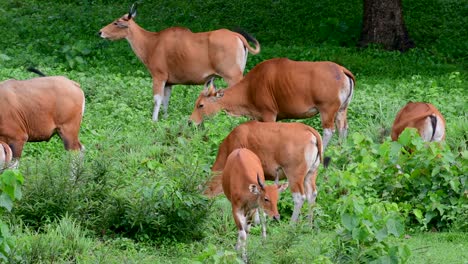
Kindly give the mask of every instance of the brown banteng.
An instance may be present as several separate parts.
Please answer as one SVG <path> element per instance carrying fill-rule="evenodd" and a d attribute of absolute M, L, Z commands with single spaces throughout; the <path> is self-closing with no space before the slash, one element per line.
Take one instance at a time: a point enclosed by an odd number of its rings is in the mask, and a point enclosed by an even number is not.
<path fill-rule="evenodd" d="M 275 220 L 279 220 L 280 216 L 278 212 L 277 205 L 279 193 L 287 188 L 287 184 L 264 186 L 264 177 L 261 163 L 258 157 L 251 151 L 244 148 L 240 148 L 231 152 L 227 158 L 225 166 L 222 175 L 222 187 L 227 199 L 232 203 L 232 212 L 238 231 L 238 240 L 236 246 L 236 250 L 242 250 L 242 256 L 246 261 L 246 253 L 245 249 L 247 236 L 254 215 L 258 209 L 262 209 Z M 266 237 L 266 230 L 265 221 L 262 221 L 262 235 Z M 259 213 L 263 216 L 263 212 Z"/>
<path fill-rule="evenodd" d="M 315 202 L 317 194 L 316 180 L 318 167 L 322 159 L 322 141 L 318 132 L 311 127 L 300 123 L 263 122 L 251 121 L 242 124 L 235 128 L 223 141 L 220 145 L 216 159 L 212 168 L 214 176 L 209 184 L 205 194 L 209 196 L 214 196 L 220 194 L 222 190 L 220 186 L 221 179 L 220 172 L 225 169 L 227 157 L 234 149 L 243 147 L 249 149 L 259 157 L 264 173 L 266 179 L 273 180 L 277 183 L 279 179 L 287 178 L 290 186 L 295 206 L 291 221 L 296 222 L 305 200 L 312 206 Z"/>
<path fill-rule="evenodd" d="M 54 76 L 50 77 L 42 77 L 25 80 L 7 80 L 0 83 L 0 140 L 6 142 L 11 148 L 15 160 L 20 159 L 25 142 L 30 142 L 47 141 L 56 133 L 60 136 L 67 150 L 82 150 L 83 148 L 78 138 L 82 117 L 84 112 L 85 102 L 84 94 L 78 83 L 61 76 Z"/>
<path fill-rule="evenodd" d="M 221 76 L 228 84 L 232 85 L 242 79 L 247 59 L 248 52 L 255 54 L 260 53 L 260 45 L 256 39 L 244 32 L 235 32 L 225 29 L 206 32 L 194 33 L 186 28 L 172 27 L 159 32 L 149 32 L 140 27 L 134 20 L 136 13 L 135 5 L 133 5 L 129 12 L 100 30 L 99 35 L 103 38 L 112 40 L 127 39 L 135 53 L 151 73 L 153 80 L 153 91 L 154 107 L 152 119 L 157 122 L 160 108 L 162 103 L 166 116 L 172 85 L 180 84 L 203 84 L 212 76 Z M 255 43 L 255 49 L 249 45 L 248 41 Z"/>
<path fill-rule="evenodd" d="M 272 122 L 283 119 L 294 119 L 307 118 L 320 113 L 323 130 L 323 145 L 325 149 L 334 131 L 335 123 L 342 138 L 346 137 L 348 127 L 346 114 L 348 105 L 352 97 L 355 80 L 353 74 L 345 68 L 332 62 L 300 62 L 282 58 L 278 58 L 265 61 L 254 67 L 239 83 L 222 90 L 216 90 L 213 84 L 213 79 L 209 80 L 196 102 L 194 110 L 190 118 L 192 122 L 198 124 L 202 122 L 205 116 L 210 116 L 224 109 L 229 114 L 237 116 L 241 115 L 248 116 L 259 121 Z"/>
<path fill-rule="evenodd" d="M 404 129 L 408 127 L 416 128 L 424 141 L 441 141 L 445 139 L 445 120 L 441 113 L 431 104 L 420 102 L 408 102 L 398 113 L 392 127 L 391 137 L 393 141 L 396 141 Z"/>
<path fill-rule="evenodd" d="M 10 147 L 4 142 L 0 141 L 0 173 L 4 170 L 10 167 L 12 159 L 12 152 Z"/>

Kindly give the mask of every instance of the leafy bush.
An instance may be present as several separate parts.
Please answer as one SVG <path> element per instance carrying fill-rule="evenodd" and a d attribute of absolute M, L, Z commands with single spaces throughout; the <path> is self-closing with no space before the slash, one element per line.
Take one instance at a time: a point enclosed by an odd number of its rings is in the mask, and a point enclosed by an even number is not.
<path fill-rule="evenodd" d="M 337 158 L 334 162 L 342 171 L 328 171 L 331 185 L 326 187 L 334 189 L 335 199 L 341 195 L 350 193 L 372 199 L 377 199 L 397 203 L 399 208 L 407 217 L 407 222 L 410 226 L 425 229 L 448 229 L 457 219 L 466 217 L 467 196 L 466 175 L 468 168 L 466 153 L 461 155 L 452 153 L 448 146 L 443 144 L 423 142 L 418 133 L 413 129 L 406 129 L 401 135 L 397 142 L 386 141 L 380 145 L 376 144 L 370 139 L 358 133 L 353 134 L 352 138 L 339 154 L 335 152 Z M 327 189 L 328 194 L 332 189 Z"/>
<path fill-rule="evenodd" d="M 6 170 L 0 173 L 0 218 L 3 218 L 5 210 L 9 212 L 11 211 L 13 206 L 13 202 L 22 198 L 22 194 L 21 187 L 24 181 L 23 175 L 16 170 Z M 10 233 L 9 228 L 7 223 L 3 222 L 3 219 L 0 219 L 0 260 L 6 261 L 10 258 L 14 257 L 12 253 L 12 249 L 14 249 L 16 244 L 15 241 L 15 237 Z"/>
<path fill-rule="evenodd" d="M 336 252 L 335 258 L 337 262 L 356 263 L 405 263 L 410 255 L 410 250 L 405 244 L 396 245 L 392 245 L 390 237 L 402 238 L 404 230 L 403 218 L 399 215 L 397 204 L 385 203 L 375 203 L 369 198 L 366 203 L 363 198 L 355 195 L 342 197 L 339 201 L 338 212 L 341 217 L 341 223 L 337 226 Z"/>

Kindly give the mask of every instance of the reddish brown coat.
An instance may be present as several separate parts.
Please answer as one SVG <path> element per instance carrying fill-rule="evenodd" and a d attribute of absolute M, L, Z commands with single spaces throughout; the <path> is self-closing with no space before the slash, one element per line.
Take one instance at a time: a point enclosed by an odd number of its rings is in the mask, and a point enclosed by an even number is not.
<path fill-rule="evenodd" d="M 232 211 L 235 222 L 239 232 L 238 242 L 236 248 L 243 249 L 245 255 L 245 244 L 252 219 L 256 211 L 259 207 L 263 208 L 268 215 L 278 220 L 280 216 L 277 208 L 277 204 L 280 192 L 287 188 L 287 184 L 264 186 L 264 177 L 261 163 L 258 157 L 251 151 L 244 148 L 240 148 L 232 151 L 227 158 L 226 165 L 222 174 L 222 185 L 224 193 L 232 205 Z M 263 226 L 263 231 L 265 236 L 265 226 Z"/>
<path fill-rule="evenodd" d="M 197 100 L 190 120 L 196 124 L 201 123 L 206 116 L 210 116 L 224 109 L 229 114 L 237 116 L 241 115 L 248 116 L 259 121 L 272 122 L 283 119 L 298 119 L 307 118 L 320 113 L 324 133 L 323 140 L 325 148 L 333 133 L 335 124 L 339 129 L 341 137 L 345 137 L 347 132 L 347 123 L 346 114 L 348 105 L 352 97 L 355 80 L 353 74 L 345 68 L 332 62 L 320 62 L 294 61 L 283 58 L 278 58 L 265 61 L 256 66 L 238 83 L 225 89 L 216 91 L 211 83 L 207 89 L 201 93 Z"/>
<path fill-rule="evenodd" d="M 219 195 L 222 191 L 220 184 L 221 178 L 219 175 L 225 167 L 227 157 L 234 149 L 241 148 L 246 148 L 252 151 L 259 157 L 266 179 L 273 180 L 287 178 L 293 195 L 295 198 L 295 210 L 293 214 L 292 220 L 296 221 L 305 198 L 313 205 L 317 194 L 316 180 L 318 167 L 322 159 L 323 151 L 321 138 L 318 132 L 313 128 L 301 123 L 261 122 L 255 121 L 251 121 L 242 124 L 235 128 L 223 141 L 219 147 L 218 154 L 214 163 L 212 170 L 216 176 L 211 180 L 205 193 L 209 196 Z"/>
<path fill-rule="evenodd" d="M 445 139 L 445 120 L 441 113 L 430 103 L 416 102 L 408 102 L 398 113 L 392 127 L 391 137 L 393 141 L 396 141 L 405 128 L 409 127 L 412 128 L 416 128 L 424 141 L 441 141 Z"/>
<path fill-rule="evenodd" d="M 45 77 L 35 78 L 28 80 L 8 80 L 0 83 L 0 97 L 2 102 L 0 105 L 0 140 L 6 142 L 11 147 L 14 159 L 21 157 L 23 147 L 26 142 L 30 142 L 47 141 L 56 133 L 60 136 L 67 150 L 81 150 L 82 146 L 78 138 L 79 131 L 84 109 L 85 100 L 83 92 L 80 88 L 79 84 L 64 77 L 58 76 L 53 77 Z"/>
<path fill-rule="evenodd" d="M 146 66 L 152 75 L 153 81 L 153 91 L 155 106 L 153 113 L 153 120 L 157 122 L 159 110 L 162 103 L 166 114 L 172 85 L 177 84 L 203 84 L 212 76 L 217 75 L 222 77 L 231 85 L 242 79 L 247 57 L 247 50 L 254 55 L 260 52 L 260 46 L 257 40 L 245 33 L 242 34 L 225 29 L 206 32 L 194 33 L 187 28 L 173 27 L 157 32 L 149 32 L 140 27 L 134 20 L 134 17 L 127 14 L 101 29 L 99 35 L 103 38 L 114 40 L 126 38 L 130 44 L 135 53 Z M 253 41 L 256 47 L 252 48 L 248 43 L 246 37 Z"/>

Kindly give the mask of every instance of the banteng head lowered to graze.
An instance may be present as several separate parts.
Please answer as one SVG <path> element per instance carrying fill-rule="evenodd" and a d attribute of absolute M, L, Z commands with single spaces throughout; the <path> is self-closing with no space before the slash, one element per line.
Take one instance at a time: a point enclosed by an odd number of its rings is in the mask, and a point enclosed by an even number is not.
<path fill-rule="evenodd" d="M 213 76 L 220 76 L 231 86 L 242 79 L 247 60 L 248 52 L 255 54 L 260 53 L 260 46 L 257 40 L 243 31 L 236 32 L 225 29 L 221 29 L 207 32 L 193 33 L 189 29 L 180 27 L 173 27 L 157 32 L 149 32 L 140 27 L 134 20 L 136 13 L 136 5 L 133 5 L 129 12 L 100 30 L 98 34 L 102 38 L 111 40 L 126 39 L 137 56 L 145 65 L 153 77 L 153 92 L 154 106 L 152 119 L 156 122 L 159 118 L 159 111 L 162 104 L 166 115 L 170 97 L 172 85 L 183 84 L 203 84 Z M 249 41 L 253 43 L 255 47 L 250 46 Z"/>
<path fill-rule="evenodd" d="M 227 199 L 232 203 L 232 211 L 235 222 L 238 229 L 238 241 L 236 245 L 236 250 L 242 250 L 242 255 L 245 261 L 247 260 L 246 249 L 245 250 L 247 237 L 253 218 L 258 209 L 260 209 L 260 216 L 263 218 L 263 210 L 275 220 L 281 219 L 277 208 L 277 204 L 279 197 L 279 193 L 286 189 L 289 184 L 273 185 L 265 186 L 262 167 L 259 158 L 251 151 L 244 148 L 240 148 L 231 152 L 227 158 L 225 167 L 222 174 L 222 187 Z M 262 218 L 262 235 L 266 238 L 266 224 Z"/>
<path fill-rule="evenodd" d="M 62 139 L 65 149 L 79 151 L 84 149 L 79 140 L 78 136 L 85 106 L 85 98 L 79 84 L 62 76 L 53 76 L 49 77 L 42 77 L 25 80 L 7 80 L 0 83 L 0 97 L 2 102 L 0 105 L 0 141 L 6 142 L 11 148 L 13 158 L 17 161 L 21 156 L 25 142 L 31 142 L 48 141 L 54 134 L 58 134 Z"/>
<path fill-rule="evenodd" d="M 256 154 L 260 161 L 266 179 L 277 182 L 281 179 L 287 179 L 292 193 L 294 204 L 294 211 L 291 219 L 292 223 L 297 221 L 305 200 L 309 203 L 309 213 L 311 221 L 312 219 L 312 207 L 315 203 L 318 192 L 316 184 L 317 175 L 319 166 L 322 161 L 323 151 L 321 138 L 318 132 L 311 127 L 300 123 L 265 122 L 251 121 L 242 124 L 233 129 L 229 135 L 225 138 L 219 146 L 217 157 L 212 167 L 214 176 L 210 179 L 204 194 L 211 197 L 219 194 L 223 192 L 221 185 L 222 173 L 227 165 L 227 159 L 229 154 L 236 149 L 244 147 Z"/>
<path fill-rule="evenodd" d="M 409 127 L 412 128 L 416 128 L 424 141 L 441 141 L 445 139 L 445 120 L 441 113 L 430 103 L 416 102 L 408 102 L 397 114 L 392 127 L 391 137 L 393 141 L 396 141 L 405 128 Z"/>
<path fill-rule="evenodd" d="M 347 134 L 347 109 L 354 91 L 355 79 L 352 73 L 344 67 L 332 62 L 320 62 L 294 61 L 284 58 L 278 58 L 264 61 L 253 68 L 241 81 L 222 90 L 216 90 L 213 84 L 213 80 L 209 80 L 205 85 L 205 90 L 200 93 L 189 121 L 197 124 L 201 123 L 205 117 L 213 115 L 222 110 L 234 116 L 247 116 L 263 122 L 272 122 L 283 119 L 301 119 L 311 117 L 319 113 L 322 122 L 323 132 L 323 144 L 325 149 L 335 130 L 335 125 L 339 131 L 340 138 L 345 138 Z"/>

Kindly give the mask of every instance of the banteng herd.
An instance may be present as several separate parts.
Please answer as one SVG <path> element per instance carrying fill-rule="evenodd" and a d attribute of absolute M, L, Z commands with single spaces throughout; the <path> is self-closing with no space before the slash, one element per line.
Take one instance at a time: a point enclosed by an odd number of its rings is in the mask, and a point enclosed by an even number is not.
<path fill-rule="evenodd" d="M 349 70 L 333 62 L 292 61 L 286 58 L 275 58 L 261 62 L 244 77 L 248 53 L 256 54 L 260 52 L 260 43 L 254 38 L 243 31 L 235 32 L 224 29 L 193 34 L 189 29 L 178 27 L 169 28 L 159 32 L 147 32 L 135 22 L 136 8 L 135 3 L 128 13 L 101 29 L 98 36 L 111 40 L 126 39 L 137 56 L 147 67 L 153 78 L 154 108 L 151 119 L 158 121 L 161 104 L 166 115 L 172 84 L 206 84 L 196 102 L 188 122 L 199 125 L 205 118 L 221 111 L 236 116 L 246 116 L 255 120 L 239 125 L 220 143 L 217 157 L 212 167 L 212 176 L 206 185 L 205 195 L 214 196 L 224 193 L 232 205 L 232 213 L 239 232 L 238 242 L 236 248 L 242 251 L 245 259 L 245 244 L 250 225 L 254 219 L 260 219 L 262 224 L 262 235 L 266 235 L 264 218 L 266 214 L 277 220 L 280 218 L 277 207 L 280 192 L 289 187 L 293 196 L 294 210 L 290 221 L 297 222 L 304 202 L 308 202 L 310 207 L 314 204 L 318 193 L 316 182 L 319 165 L 324 161 L 324 151 L 337 127 L 340 138 L 346 137 L 348 127 L 347 110 L 353 96 L 355 85 L 355 77 Z M 78 138 L 81 123 L 85 108 L 85 96 L 78 83 L 61 76 L 49 77 L 44 76 L 27 80 L 7 80 L 0 83 L 0 172 L 7 168 L 17 168 L 25 142 L 47 141 L 55 134 L 59 135 L 66 149 L 81 153 L 84 149 Z M 409 102 L 396 116 L 391 133 L 392 140 L 396 140 L 405 127 L 415 127 L 425 141 L 442 141 L 445 137 L 445 121 L 441 113 L 430 103 Z M 275 122 L 284 119 L 301 119 L 310 117 L 320 114 L 323 131 L 323 137 L 312 127 L 296 122 L 291 123 Z M 217 90 L 213 83 L 216 76 L 222 77 L 229 87 Z M 264 180 L 274 180 L 274 185 L 266 185 Z M 279 184 L 281 179 L 287 179 L 287 183 Z"/>

